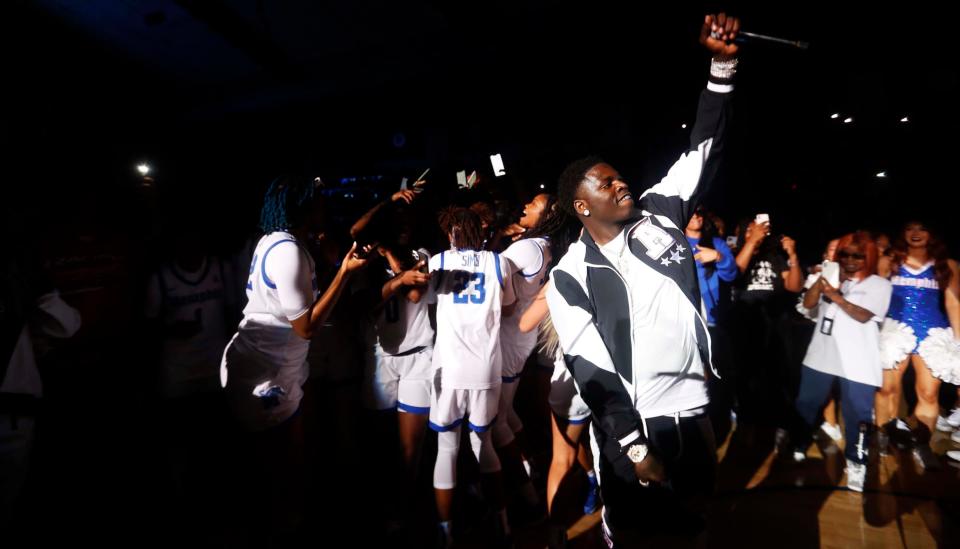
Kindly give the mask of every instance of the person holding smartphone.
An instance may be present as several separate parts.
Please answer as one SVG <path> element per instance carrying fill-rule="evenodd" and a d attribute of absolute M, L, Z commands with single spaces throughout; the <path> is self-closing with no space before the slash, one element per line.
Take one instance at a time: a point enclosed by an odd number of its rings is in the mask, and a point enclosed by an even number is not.
<path fill-rule="evenodd" d="M 796 403 L 796 409 L 802 421 L 790 434 L 794 444 L 794 460 L 803 461 L 821 409 L 828 397 L 834 383 L 838 381 L 841 392 L 841 409 L 844 416 L 847 488 L 859 492 L 863 491 L 875 393 L 882 384 L 883 378 L 879 347 L 879 324 L 887 313 L 890 302 L 892 286 L 888 280 L 876 275 L 878 252 L 871 235 L 863 231 L 842 236 L 838 243 L 837 257 L 841 266 L 839 288 L 833 286 L 822 276 L 804 294 L 804 307 L 816 312 L 817 326 L 803 362 L 800 388 Z"/>
<path fill-rule="evenodd" d="M 285 176 L 273 180 L 265 194 L 260 225 L 265 233 L 255 248 L 246 285 L 248 301 L 237 331 L 224 350 L 220 368 L 220 378 L 231 411 L 243 431 L 242 442 L 248 449 L 251 495 L 276 503 L 269 506 L 270 518 L 265 521 L 243 522 L 257 529 L 253 534 L 279 544 L 288 543 L 301 523 L 303 507 L 301 477 L 304 468 L 302 415 L 298 414 L 308 373 L 307 356 L 311 337 L 329 315 L 352 275 L 367 264 L 355 242 L 343 259 L 334 278 L 320 296 L 313 258 L 305 246 L 320 233 L 324 218 L 323 204 L 314 191 L 315 183 L 305 178 Z"/>
<path fill-rule="evenodd" d="M 788 236 L 770 237 L 771 225 L 769 216 L 761 214 L 748 223 L 741 223 L 739 232 L 744 242 L 736 255 L 736 262 L 741 275 L 733 290 L 734 303 L 731 311 L 735 357 L 734 385 L 736 390 L 738 422 L 755 424 L 769 422 L 775 427 L 785 428 L 792 414 L 793 402 L 799 382 L 798 367 L 790 358 L 789 347 L 791 330 L 786 320 L 793 305 L 793 296 L 802 290 L 804 278 L 797 255 L 795 241 Z M 785 431 L 779 431 L 778 442 L 782 441 Z"/>

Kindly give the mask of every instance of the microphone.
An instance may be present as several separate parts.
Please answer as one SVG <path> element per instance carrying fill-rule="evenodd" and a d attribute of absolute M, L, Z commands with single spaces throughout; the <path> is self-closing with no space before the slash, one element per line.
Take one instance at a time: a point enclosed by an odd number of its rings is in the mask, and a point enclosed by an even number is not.
<path fill-rule="evenodd" d="M 743 31 L 739 31 L 734 41 L 738 43 L 746 43 L 758 41 L 765 42 L 771 42 L 791 46 L 806 51 L 809 47 L 809 43 L 804 41 L 792 40 Z M 719 36 L 717 33 L 711 33 L 711 37 L 715 39 Z"/>

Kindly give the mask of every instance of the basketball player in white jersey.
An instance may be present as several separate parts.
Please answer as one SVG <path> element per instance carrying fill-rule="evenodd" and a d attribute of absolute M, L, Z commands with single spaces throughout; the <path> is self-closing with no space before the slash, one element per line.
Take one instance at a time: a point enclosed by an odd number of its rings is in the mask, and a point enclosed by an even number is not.
<path fill-rule="evenodd" d="M 219 370 L 223 349 L 229 337 L 227 326 L 236 322 L 233 304 L 236 292 L 230 291 L 231 270 L 218 258 L 208 254 L 203 238 L 206 233 L 192 225 L 175 227 L 171 243 L 174 257 L 160 265 L 148 281 L 145 317 L 153 324 L 145 331 L 153 340 L 157 352 L 144 353 L 156 361 L 159 383 L 160 413 L 158 417 L 161 429 L 165 461 L 176 496 L 175 508 L 182 522 L 192 531 L 202 531 L 210 522 L 201 518 L 205 510 L 216 505 L 216 480 L 222 469 L 227 428 L 230 422 L 219 381 Z"/>
<path fill-rule="evenodd" d="M 381 469 L 382 482 L 390 487 L 397 501 L 388 501 L 388 530 L 402 527 L 401 517 L 410 516 L 407 496 L 414 488 L 414 480 L 418 469 L 420 450 L 427 425 L 434 369 L 432 363 L 434 330 L 430 323 L 429 306 L 423 295 L 430 277 L 426 271 L 429 254 L 424 250 L 408 251 L 406 261 L 402 261 L 389 249 L 381 247 L 380 252 L 384 259 L 382 277 L 375 280 L 383 283 L 375 288 L 380 302 L 374 311 L 371 325 L 368 330 L 363 383 L 365 406 L 377 412 L 378 427 L 393 437 L 393 428 L 397 429 L 403 460 L 404 469 L 402 477 L 391 467 Z"/>
<path fill-rule="evenodd" d="M 515 300 L 509 263 L 494 253 L 480 250 L 483 242 L 482 226 L 478 215 L 464 208 L 450 208 L 440 214 L 440 223 L 453 248 L 431 258 L 428 300 L 437 302 L 437 335 L 432 362 L 438 371 L 430 411 L 430 427 L 438 433 L 438 453 L 434 474 L 434 484 L 440 524 L 448 546 L 452 541 L 451 514 L 461 425 L 464 421 L 469 428 L 471 445 L 483 478 L 484 492 L 498 514 L 498 534 L 501 539 L 509 538 L 509 533 L 500 477 L 500 463 L 492 444 L 490 431 L 497 414 L 501 384 L 502 360 L 499 338 L 501 315 L 510 313 Z"/>
<path fill-rule="evenodd" d="M 304 464 L 301 420 L 298 411 L 308 370 L 306 359 L 310 337 L 330 313 L 352 274 L 366 264 L 357 254 L 356 243 L 348 252 L 332 282 L 318 300 L 314 261 L 303 245 L 319 233 L 323 216 L 321 201 L 314 198 L 314 182 L 302 178 L 280 177 L 267 190 L 261 216 L 261 227 L 266 233 L 256 246 L 246 286 L 248 299 L 238 331 L 225 349 L 221 365 L 221 380 L 233 413 L 246 431 L 255 457 L 249 481 L 251 493 L 268 499 L 258 504 L 270 509 L 273 521 L 251 526 L 274 543 L 290 542 L 283 537 L 294 534 L 302 518 L 301 484 Z M 255 494 L 266 488 L 268 494 Z"/>
<path fill-rule="evenodd" d="M 493 433 L 493 440 L 504 468 L 507 486 L 516 486 L 529 509 L 537 505 L 539 499 L 523 465 L 521 451 L 524 446 L 520 435 L 523 425 L 513 406 L 514 398 L 525 363 L 535 348 L 537 336 L 536 332 L 523 333 L 518 326 L 520 317 L 533 300 L 546 280 L 551 259 L 548 231 L 557 222 L 556 218 L 561 215 L 554 196 L 543 193 L 535 196 L 524 208 L 517 225 L 523 232 L 502 254 L 512 264 L 514 288 L 517 300 L 515 314 L 502 322 L 500 332 L 503 361 L 501 397 L 497 419 Z"/>
<path fill-rule="evenodd" d="M 563 513 L 554 513 L 556 506 L 555 498 L 564 480 L 576 461 L 583 468 L 587 477 L 587 493 L 583 505 L 584 515 L 594 514 L 599 506 L 599 483 L 594 468 L 588 437 L 584 437 L 591 417 L 590 409 L 583 400 L 573 377 L 566 365 L 556 332 L 551 321 L 546 301 L 546 293 L 551 283 L 548 279 L 519 320 L 519 329 L 525 333 L 536 333 L 539 327 L 540 353 L 553 357 L 553 367 L 549 391 L 549 403 L 551 414 L 552 448 L 546 495 L 549 520 L 547 533 L 549 549 L 567 547 L 566 526 L 560 517 Z"/>
<path fill-rule="evenodd" d="M 227 323 L 230 312 L 232 294 L 226 288 L 226 281 L 230 279 L 229 268 L 218 258 L 207 254 L 197 246 L 197 242 L 177 237 L 177 257 L 161 265 L 149 279 L 145 312 L 146 317 L 159 323 L 158 334 L 161 346 L 160 353 L 161 366 L 160 393 L 164 398 L 181 398 L 203 393 L 220 392 L 219 369 L 223 348 L 228 341 Z"/>

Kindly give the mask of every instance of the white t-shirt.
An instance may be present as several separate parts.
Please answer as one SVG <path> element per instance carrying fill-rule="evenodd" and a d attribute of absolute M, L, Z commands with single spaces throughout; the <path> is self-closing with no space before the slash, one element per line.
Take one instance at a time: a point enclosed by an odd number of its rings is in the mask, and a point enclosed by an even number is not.
<path fill-rule="evenodd" d="M 866 323 L 858 322 L 834 304 L 825 302 L 822 295 L 817 308 L 817 326 L 802 364 L 815 370 L 861 383 L 878 387 L 882 386 L 882 367 L 879 349 L 879 326 L 888 311 L 893 285 L 887 280 L 872 274 L 861 281 L 846 280 L 841 285 L 840 290 L 846 300 L 873 313 L 874 317 Z M 823 331 L 830 331 L 829 335 Z"/>
<path fill-rule="evenodd" d="M 520 331 L 519 322 L 523 313 L 530 305 L 547 279 L 549 262 L 551 258 L 549 244 L 545 238 L 526 238 L 513 243 L 503 252 L 502 257 L 509 260 L 514 271 L 513 281 L 517 304 L 514 313 L 509 317 L 504 318 L 501 324 L 501 345 L 517 347 L 529 353 L 536 346 L 537 332 L 532 330 L 526 334 Z"/>
<path fill-rule="evenodd" d="M 433 356 L 433 366 L 442 370 L 441 382 L 444 389 L 488 389 L 501 383 L 502 363 L 499 341 L 501 307 L 514 303 L 515 299 L 509 263 L 501 259 L 498 254 L 489 251 L 449 250 L 430 258 L 429 266 L 432 276 L 426 301 L 437 303 L 437 335 Z"/>
<path fill-rule="evenodd" d="M 709 402 L 704 378 L 704 366 L 697 344 L 695 323 L 700 321 L 695 310 L 678 285 L 671 279 L 655 271 L 634 256 L 627 247 L 625 236 L 623 232 L 599 249 L 619 271 L 626 283 L 630 299 L 631 325 L 635 338 L 632 344 L 635 402 L 636 409 L 646 418 L 688 411 L 697 411 Z M 692 261 L 689 250 L 685 250 L 688 258 Z"/>
<path fill-rule="evenodd" d="M 396 292 L 385 302 L 376 319 L 375 325 L 377 344 L 383 353 L 391 355 L 399 354 L 421 346 L 433 346 L 434 330 L 430 324 L 429 313 L 429 307 L 426 299 L 422 299 L 417 303 L 413 303 L 401 292 Z M 428 259 L 430 255 L 424 250 L 419 250 L 419 258 Z M 397 274 L 387 267 L 386 273 L 391 280 Z"/>
<path fill-rule="evenodd" d="M 179 322 L 195 324 L 197 330 L 193 335 L 180 337 L 169 334 L 163 338 L 161 363 L 163 371 L 161 391 L 165 395 L 170 397 L 217 389 L 219 368 L 223 349 L 227 342 L 227 328 L 225 324 L 225 313 L 229 296 L 225 285 L 226 269 L 220 261 L 204 259 L 198 270 L 192 273 L 183 271 L 175 264 L 165 265 L 151 277 L 148 285 L 145 312 L 147 318 L 157 319 L 167 327 Z"/>
<path fill-rule="evenodd" d="M 235 385 L 239 391 L 265 391 L 274 386 L 284 393 L 278 406 L 271 410 L 270 415 L 281 416 L 294 413 L 302 395 L 301 385 L 306 381 L 308 373 L 306 358 L 310 342 L 293 332 L 291 322 L 309 311 L 317 297 L 317 284 L 314 260 L 291 234 L 283 231 L 277 231 L 262 237 L 256 247 L 250 269 L 246 288 L 248 299 L 238 331 L 230 345 L 234 349 L 225 353 L 221 368 L 221 382 L 222 386 Z"/>

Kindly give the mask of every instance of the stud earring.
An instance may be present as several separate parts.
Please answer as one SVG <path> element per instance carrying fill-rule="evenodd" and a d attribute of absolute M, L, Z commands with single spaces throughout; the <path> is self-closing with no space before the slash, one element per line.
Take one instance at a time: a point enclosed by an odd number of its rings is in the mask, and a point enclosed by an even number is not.
<path fill-rule="evenodd" d="M 590 215 L 590 213 L 589 209 L 584 209 L 582 213 L 585 217 L 589 217 Z"/>

